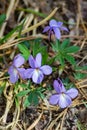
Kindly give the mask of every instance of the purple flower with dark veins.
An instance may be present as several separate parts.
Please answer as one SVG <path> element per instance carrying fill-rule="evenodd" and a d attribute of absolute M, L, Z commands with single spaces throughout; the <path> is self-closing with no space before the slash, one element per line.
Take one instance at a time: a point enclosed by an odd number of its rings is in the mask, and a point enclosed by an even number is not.
<path fill-rule="evenodd" d="M 12 64 L 9 68 L 8 71 L 9 76 L 10 74 L 10 82 L 12 83 L 16 83 L 14 82 L 18 81 L 19 77 L 23 78 L 24 80 L 25 78 L 25 74 L 24 76 L 25 69 L 23 68 L 19 68 L 20 66 L 24 64 L 25 60 L 22 56 L 23 55 L 19 54 L 15 56 Z"/>
<path fill-rule="evenodd" d="M 52 68 L 50 66 L 46 65 L 41 66 L 42 57 L 41 53 L 39 53 L 35 56 L 37 57 L 35 58 L 31 55 L 30 54 L 29 61 L 29 65 L 32 67 L 28 69 L 27 68 L 25 74 L 27 79 L 28 77 L 29 79 L 32 78 L 33 82 L 39 84 L 41 83 L 44 77 L 44 75 L 48 75 L 52 73 Z"/>
<path fill-rule="evenodd" d="M 63 26 L 63 22 L 57 22 L 56 20 L 52 19 L 51 21 L 50 19 L 49 26 L 47 26 L 44 28 L 43 33 L 48 32 L 49 36 L 49 39 L 51 39 L 51 35 L 54 34 L 57 39 L 60 39 L 61 37 L 61 32 L 59 31 L 67 31 L 68 33 L 68 29 L 67 28 Z"/>
<path fill-rule="evenodd" d="M 65 108 L 69 106 L 70 104 L 71 106 L 72 100 L 73 99 L 76 97 L 77 97 L 78 93 L 78 90 L 74 88 L 70 88 L 69 90 L 66 90 L 61 80 L 58 78 L 56 81 L 55 79 L 53 85 L 55 90 L 57 93 L 51 96 L 49 101 L 50 103 L 50 104 L 54 105 L 58 105 L 62 108 Z"/>

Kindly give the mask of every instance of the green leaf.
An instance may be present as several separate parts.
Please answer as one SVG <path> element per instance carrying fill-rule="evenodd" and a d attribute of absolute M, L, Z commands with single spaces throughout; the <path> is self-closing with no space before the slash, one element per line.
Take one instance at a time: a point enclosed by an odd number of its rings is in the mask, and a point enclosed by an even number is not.
<path fill-rule="evenodd" d="M 49 59 L 49 61 L 47 63 L 50 65 L 55 61 L 56 57 L 57 56 L 54 57 Z"/>
<path fill-rule="evenodd" d="M 55 60 L 57 60 L 55 61 L 59 60 L 61 65 L 64 66 L 65 63 L 64 58 L 60 53 L 59 55 L 57 55 Z"/>
<path fill-rule="evenodd" d="M 59 68 L 59 73 L 58 71 L 60 77 L 61 73 L 62 74 L 65 68 L 65 66 L 60 65 Z"/>
<path fill-rule="evenodd" d="M 74 53 L 77 52 L 79 50 L 79 47 L 78 46 L 69 46 L 70 43 L 70 39 L 66 39 L 62 42 L 62 45 L 59 40 L 56 40 L 55 44 L 52 44 L 52 47 L 54 51 L 57 52 L 57 54 L 55 60 L 59 60 L 60 61 L 60 64 L 64 66 L 65 63 L 65 60 L 66 60 L 72 64 L 75 64 L 75 60 L 74 57 L 72 55 L 69 55 L 69 53 Z M 69 47 L 68 46 L 69 46 Z"/>
<path fill-rule="evenodd" d="M 30 49 L 30 45 L 29 41 L 23 41 L 22 43 L 29 49 Z"/>
<path fill-rule="evenodd" d="M 59 56 L 60 63 L 63 67 L 65 63 L 65 62 L 63 57 L 61 56 Z"/>
<path fill-rule="evenodd" d="M 41 93 L 45 91 L 45 89 L 41 87 L 38 88 L 32 91 L 30 91 L 24 102 L 24 106 L 27 107 L 30 105 L 38 105 L 39 101 L 39 97 L 41 97 L 43 100 L 45 96 L 43 96 L 45 95 Z"/>
<path fill-rule="evenodd" d="M 24 25 L 25 19 L 24 19 L 20 26 L 19 31 L 18 37 L 21 37 L 21 33 Z"/>
<path fill-rule="evenodd" d="M 20 43 L 22 44 L 18 44 L 18 47 L 20 51 L 25 59 L 26 60 L 28 60 L 30 53 L 27 47 L 25 47 L 27 46 L 23 44 L 25 43 Z"/>
<path fill-rule="evenodd" d="M 36 53 L 40 53 L 44 55 L 45 55 L 47 47 L 38 43 L 37 43 L 34 48 L 35 48 L 33 52 L 34 52 L 34 55 L 38 54 Z"/>
<path fill-rule="evenodd" d="M 28 101 L 28 96 L 27 96 L 24 102 L 24 107 L 28 107 L 30 104 L 29 99 Z"/>
<path fill-rule="evenodd" d="M 4 90 L 5 86 L 0 86 L 0 94 L 2 94 Z"/>
<path fill-rule="evenodd" d="M 41 38 L 37 38 L 39 39 L 34 40 L 32 44 L 33 45 L 32 48 L 33 52 L 33 56 L 35 56 L 39 53 L 41 53 L 43 58 L 42 59 L 42 65 L 46 63 L 47 63 L 48 55 L 47 48 L 48 47 L 43 44 L 41 44 Z"/>
<path fill-rule="evenodd" d="M 26 95 L 30 92 L 29 88 L 28 90 L 24 90 L 19 92 L 16 96 L 18 97 L 22 97 Z"/>
<path fill-rule="evenodd" d="M 79 73 L 81 72 L 78 72 L 74 73 L 74 76 L 76 80 L 83 79 L 86 77 L 87 77 L 87 74 Z"/>
<path fill-rule="evenodd" d="M 6 15 L 5 14 L 1 14 L 3 15 L 0 15 L 0 27 L 6 19 Z"/>
<path fill-rule="evenodd" d="M 62 42 L 61 46 L 61 49 L 65 49 L 70 43 L 70 39 L 66 39 Z"/>
<path fill-rule="evenodd" d="M 73 56 L 66 54 L 65 57 L 65 59 L 69 62 L 74 65 L 75 64 L 75 60 Z"/>
<path fill-rule="evenodd" d="M 55 44 L 52 43 L 51 45 L 53 50 L 56 52 L 58 51 L 58 49 Z"/>
<path fill-rule="evenodd" d="M 87 101 L 86 103 L 83 99 L 82 103 L 83 102 L 85 107 L 87 108 Z"/>
<path fill-rule="evenodd" d="M 86 127 L 87 129 L 87 127 L 78 120 L 76 123 L 77 129 L 80 130 L 87 130 Z"/>
<path fill-rule="evenodd" d="M 33 105 L 38 105 L 39 101 L 38 96 L 39 96 L 37 92 L 38 91 L 31 91 L 29 94 L 28 99 L 29 103 Z"/>
<path fill-rule="evenodd" d="M 38 90 L 39 95 L 41 98 L 42 99 L 46 98 L 45 97 L 45 95 L 39 91 Z"/>
<path fill-rule="evenodd" d="M 60 50 L 60 41 L 58 40 L 56 40 L 56 42 L 51 44 L 54 51 L 57 52 Z"/>
<path fill-rule="evenodd" d="M 48 55 L 47 51 L 43 54 L 42 55 L 42 65 L 47 64 L 49 65 L 49 62 L 47 61 L 48 59 Z"/>
<path fill-rule="evenodd" d="M 23 88 L 27 88 L 27 85 L 22 83 L 19 85 Z"/>
<path fill-rule="evenodd" d="M 40 45 L 41 46 L 40 44 L 42 39 L 40 38 L 38 38 L 32 41 L 32 43 L 33 47 L 32 45 L 33 55 L 33 57 L 34 55 L 35 57 L 38 52 L 38 50 L 41 51 L 38 49 L 41 49 Z"/>
<path fill-rule="evenodd" d="M 16 107 L 19 107 L 19 101 L 17 97 L 15 97 L 15 101 Z"/>
<path fill-rule="evenodd" d="M 58 41 L 57 39 L 55 44 L 57 49 L 59 50 L 60 48 L 61 43 L 60 43 L 59 39 Z"/>
<path fill-rule="evenodd" d="M 0 94 L 2 94 L 6 85 L 6 82 L 2 82 L 1 86 L 0 87 Z"/>
<path fill-rule="evenodd" d="M 23 83 L 18 84 L 23 88 L 27 88 L 30 89 L 31 83 L 30 79 L 29 81 L 28 79 L 27 84 Z"/>
<path fill-rule="evenodd" d="M 74 53 L 78 51 L 79 51 L 80 48 L 77 46 L 71 46 L 65 49 L 66 54 L 67 53 Z"/>
<path fill-rule="evenodd" d="M 79 71 L 83 70 L 87 70 L 87 66 L 74 66 L 76 67 L 73 69 L 77 70 L 81 70 Z"/>

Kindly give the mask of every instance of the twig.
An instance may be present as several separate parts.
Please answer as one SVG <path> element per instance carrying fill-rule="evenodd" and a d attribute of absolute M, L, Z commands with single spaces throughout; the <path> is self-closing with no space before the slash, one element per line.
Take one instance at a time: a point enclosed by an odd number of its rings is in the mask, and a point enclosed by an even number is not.
<path fill-rule="evenodd" d="M 8 99 L 7 100 L 6 106 L 4 114 L 2 118 L 2 121 L 5 125 L 7 118 L 7 116 L 9 111 L 12 106 L 13 102 L 12 98 L 13 96 L 13 94 L 12 87 L 9 92 L 9 96 L 7 96 L 6 92 L 8 85 L 7 83 L 7 86 L 4 92 L 4 96 Z"/>
<path fill-rule="evenodd" d="M 52 130 L 52 128 L 57 121 L 57 120 L 63 116 L 64 112 L 63 110 L 59 115 L 60 116 L 56 117 L 56 119 L 51 122 L 51 123 L 46 130 Z"/>
<path fill-rule="evenodd" d="M 21 33 L 22 34 L 24 34 L 34 29 L 35 28 L 39 27 L 40 26 L 50 19 L 52 16 L 53 18 L 53 16 L 56 12 L 58 9 L 59 8 L 55 8 L 50 15 L 45 18 L 45 19 L 38 23 L 28 28 L 23 30 Z M 19 33 L 17 33 L 16 33 L 11 36 L 15 38 L 18 34 Z"/>
<path fill-rule="evenodd" d="M 20 106 L 18 106 L 15 111 L 16 113 L 15 112 L 16 116 L 16 117 L 14 121 L 13 120 L 14 123 L 12 127 L 12 130 L 15 130 L 16 125 L 17 125 L 20 114 Z"/>
<path fill-rule="evenodd" d="M 64 112 L 64 113 L 61 124 L 60 129 L 61 130 L 63 130 L 63 125 L 65 116 L 67 112 L 68 108 L 66 108 Z"/>
<path fill-rule="evenodd" d="M 6 20 L 8 20 L 12 12 L 14 6 L 15 0 L 10 0 L 10 2 L 6 15 Z M 3 24 L 0 31 L 0 37 L 2 37 L 6 26 L 7 22 L 3 23 Z"/>

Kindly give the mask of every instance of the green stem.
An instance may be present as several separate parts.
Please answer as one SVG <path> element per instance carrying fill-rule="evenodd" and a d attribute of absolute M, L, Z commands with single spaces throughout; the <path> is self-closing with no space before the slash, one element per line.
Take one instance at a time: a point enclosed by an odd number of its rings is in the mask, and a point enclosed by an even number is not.
<path fill-rule="evenodd" d="M 19 8 L 17 10 L 26 12 L 31 13 L 35 15 L 39 16 L 43 18 L 46 18 L 48 16 L 46 14 L 38 12 L 32 9 L 27 8 L 29 9 Z M 69 24 L 70 23 L 67 23 L 69 22 L 59 20 L 65 24 Z M 72 23 L 71 23 L 70 24 L 71 25 L 76 25 Z M 50 18 L 50 19 L 54 19 L 52 18 L 54 17 Z M 57 20 L 59 19 L 53 18 Z"/>
<path fill-rule="evenodd" d="M 46 18 L 48 16 L 46 14 L 38 12 L 32 9 L 27 8 L 29 9 L 19 8 L 16 10 L 18 10 L 26 12 L 31 13 L 35 15 L 39 16 L 43 18 Z"/>

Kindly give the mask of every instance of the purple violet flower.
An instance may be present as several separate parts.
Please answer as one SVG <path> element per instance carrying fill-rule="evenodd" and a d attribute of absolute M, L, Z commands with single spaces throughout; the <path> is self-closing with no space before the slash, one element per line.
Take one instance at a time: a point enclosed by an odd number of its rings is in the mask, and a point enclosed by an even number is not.
<path fill-rule="evenodd" d="M 73 100 L 78 94 L 78 90 L 74 88 L 70 88 L 69 90 L 66 90 L 61 80 L 58 78 L 56 81 L 55 79 L 53 85 L 55 90 L 57 93 L 51 96 L 49 102 L 51 103 L 49 104 L 56 105 L 58 104 L 61 108 L 65 108 L 69 106 L 72 102 L 72 98 Z"/>
<path fill-rule="evenodd" d="M 48 75 L 52 73 L 52 68 L 50 66 L 46 65 L 41 66 L 42 57 L 41 53 L 39 53 L 35 56 L 37 57 L 35 58 L 31 55 L 30 54 L 29 61 L 29 65 L 32 67 L 28 69 L 27 68 L 25 74 L 27 79 L 28 77 L 29 79 L 32 78 L 33 82 L 39 84 L 41 83 L 44 77 L 44 75 Z"/>
<path fill-rule="evenodd" d="M 67 28 L 63 26 L 63 22 L 57 22 L 56 20 L 52 19 L 51 21 L 50 19 L 49 26 L 46 26 L 43 31 L 43 33 L 48 32 L 49 34 L 49 39 L 51 39 L 51 35 L 54 34 L 57 39 L 60 39 L 61 37 L 61 31 L 60 33 L 61 30 L 65 31 L 69 31 L 68 30 Z"/>
<path fill-rule="evenodd" d="M 10 82 L 13 83 L 14 83 L 19 80 L 17 79 L 20 77 L 24 79 L 25 79 L 24 73 L 25 69 L 23 68 L 19 68 L 20 66 L 24 64 L 25 60 L 22 56 L 23 55 L 19 54 L 15 56 L 12 64 L 9 68 L 8 71 L 9 76 L 10 74 Z"/>

